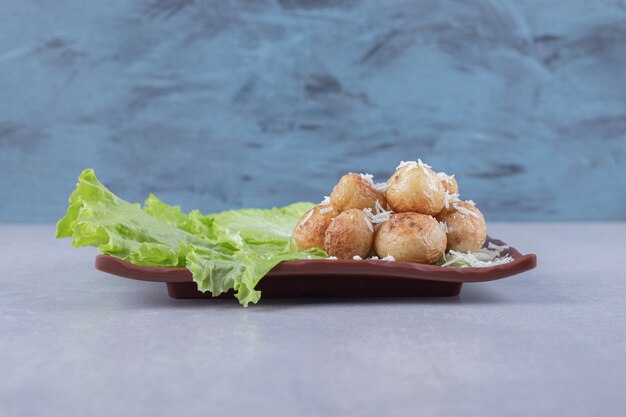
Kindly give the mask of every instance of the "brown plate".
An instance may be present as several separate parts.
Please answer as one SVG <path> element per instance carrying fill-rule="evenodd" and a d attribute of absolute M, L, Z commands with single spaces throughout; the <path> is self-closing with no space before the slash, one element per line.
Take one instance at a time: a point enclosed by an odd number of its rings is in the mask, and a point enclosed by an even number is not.
<path fill-rule="evenodd" d="M 262 290 L 262 298 L 286 298 L 316 296 L 345 297 L 421 297 L 458 296 L 464 282 L 479 282 L 497 280 L 525 272 L 536 267 L 536 254 L 522 255 L 516 248 L 511 247 L 504 252 L 514 258 L 512 263 L 480 268 L 453 268 L 403 262 L 372 260 L 307 260 L 283 262 L 271 270 L 259 283 L 257 289 Z M 169 296 L 175 298 L 212 298 L 211 294 L 199 292 L 189 270 L 182 268 L 171 268 L 140 266 L 103 254 L 96 256 L 95 269 L 119 276 L 139 280 L 166 283 Z M 497 245 L 506 245 L 502 241 L 488 237 L 486 245 L 491 242 Z M 224 294 L 219 297 L 232 296 L 232 294 Z"/>

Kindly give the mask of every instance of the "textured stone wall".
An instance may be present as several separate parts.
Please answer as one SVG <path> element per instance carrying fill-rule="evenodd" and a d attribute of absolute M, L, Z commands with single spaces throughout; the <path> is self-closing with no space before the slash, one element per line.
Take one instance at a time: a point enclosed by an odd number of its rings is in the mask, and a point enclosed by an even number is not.
<path fill-rule="evenodd" d="M 53 221 L 62 215 L 77 175 L 83 168 L 93 167 L 102 181 L 125 198 L 141 202 L 150 191 L 169 202 L 207 212 L 231 208 L 282 205 L 297 200 L 320 200 L 346 171 L 370 172 L 382 181 L 400 161 L 420 158 L 439 169 L 457 174 L 463 196 L 477 201 L 489 219 L 525 220 L 598 219 L 626 219 L 626 2 L 617 0 L 587 1 L 391 1 L 323 0 L 225 1 L 162 0 L 110 1 L 92 0 L 0 1 L 0 221 Z"/>

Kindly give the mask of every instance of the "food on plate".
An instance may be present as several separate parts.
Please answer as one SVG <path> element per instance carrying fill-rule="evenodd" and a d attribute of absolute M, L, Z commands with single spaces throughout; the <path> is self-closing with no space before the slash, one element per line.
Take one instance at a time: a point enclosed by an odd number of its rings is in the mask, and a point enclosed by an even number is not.
<path fill-rule="evenodd" d="M 451 195 L 459 193 L 458 186 L 457 182 L 454 175 L 449 175 L 444 172 L 438 172 L 437 175 L 441 181 L 445 191 Z"/>
<path fill-rule="evenodd" d="M 186 268 L 190 271 L 199 291 L 210 292 L 214 297 L 231 290 L 243 306 L 259 301 L 261 294 L 256 288 L 260 280 L 277 265 L 284 261 L 315 259 L 336 259 L 373 262 L 396 261 L 437 264 L 443 267 L 484 267 L 513 261 L 505 247 L 489 245 L 485 248 L 486 226 L 484 217 L 471 200 L 460 201 L 455 176 L 436 172 L 419 159 L 401 163 L 386 183 L 374 183 L 372 175 L 349 173 L 341 178 L 328 197 L 318 205 L 310 203 L 295 203 L 282 208 L 233 210 L 205 215 L 196 210 L 184 214 L 178 206 L 170 206 L 151 194 L 142 206 L 122 200 L 100 183 L 92 169 L 84 170 L 70 198 L 67 213 L 57 224 L 56 238 L 69 237 L 75 247 L 94 246 L 102 253 L 142 266 Z"/>
<path fill-rule="evenodd" d="M 330 195 L 330 203 L 337 211 L 341 212 L 350 209 L 357 209 L 374 208 L 377 201 L 386 206 L 384 193 L 376 188 L 369 174 L 364 174 L 348 173 L 342 177 L 333 189 Z"/>
<path fill-rule="evenodd" d="M 434 171 L 427 165 L 418 160 L 418 162 L 413 161 L 403 162 L 397 167 L 396 171 L 388 180 L 385 194 L 388 204 L 394 212 L 413 212 L 430 215 L 436 215 L 444 208 L 446 196 L 445 190 L 442 182 Z"/>
<path fill-rule="evenodd" d="M 390 220 L 382 224 L 376 233 L 374 244 L 376 253 L 380 256 L 392 255 L 396 261 L 414 262 L 430 264 L 439 261 L 446 249 L 446 234 L 441 224 L 433 216 L 416 213 L 406 212 L 393 214 Z"/>
<path fill-rule="evenodd" d="M 509 245 L 499 245 L 489 242 L 488 246 L 472 252 L 460 252 L 453 250 L 447 251 L 437 263 L 439 266 L 460 268 L 467 267 L 486 267 L 505 264 L 513 261 L 512 257 L 504 252 L 509 249 Z"/>
<path fill-rule="evenodd" d="M 447 240 L 447 250 L 452 250 L 460 252 L 470 252 L 478 250 L 483 246 L 486 240 L 486 225 L 484 217 L 480 211 L 471 200 L 469 201 L 459 201 L 452 204 L 450 208 L 446 209 L 438 216 L 438 220 L 443 224 L 446 230 Z"/>
<path fill-rule="evenodd" d="M 363 210 L 354 208 L 344 211 L 334 219 L 328 227 L 325 234 L 324 245 L 326 251 L 330 256 L 334 256 L 338 259 L 352 259 L 356 257 L 366 258 L 369 254 L 371 250 L 374 237 L 374 228 L 370 220 Z"/>
<path fill-rule="evenodd" d="M 509 262 L 513 259 L 503 249 L 496 251 L 483 247 L 486 240 L 486 223 L 482 214 L 471 200 L 463 201 L 459 198 L 459 190 L 455 176 L 442 172 L 437 173 L 428 165 L 419 160 L 415 161 L 402 161 L 386 183 L 375 183 L 372 175 L 352 173 L 343 176 L 333 190 L 330 197 L 326 197 L 319 207 L 332 205 L 333 211 L 327 208 L 330 217 L 334 217 L 325 233 L 324 248 L 330 259 L 377 260 L 400 261 L 433 264 L 449 267 L 481 267 Z M 320 229 L 299 226 L 294 230 L 293 237 L 297 247 L 307 247 L 300 242 L 319 241 Z M 357 209 L 361 209 L 373 230 L 374 239 L 369 259 L 366 252 L 369 247 L 368 233 L 362 222 L 353 220 L 361 217 Z M 344 214 L 350 212 L 350 223 Z M 356 229 L 348 225 L 359 225 Z M 310 247 L 321 248 L 318 244 Z"/>
<path fill-rule="evenodd" d="M 293 232 L 292 237 L 294 244 L 298 250 L 306 250 L 316 248 L 324 251 L 324 236 L 327 229 L 331 222 L 339 213 L 339 212 L 329 205 L 319 205 L 304 213 L 299 220 Z"/>

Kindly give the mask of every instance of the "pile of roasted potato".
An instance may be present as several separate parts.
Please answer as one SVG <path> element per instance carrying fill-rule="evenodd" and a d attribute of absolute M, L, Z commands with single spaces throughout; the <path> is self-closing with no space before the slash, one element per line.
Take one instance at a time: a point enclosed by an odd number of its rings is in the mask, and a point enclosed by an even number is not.
<path fill-rule="evenodd" d="M 419 160 L 400 163 L 395 172 L 385 183 L 374 183 L 371 175 L 351 173 L 344 175 L 335 186 L 329 197 L 301 217 L 292 234 L 293 242 L 299 250 L 318 248 L 324 250 L 330 257 L 340 259 L 381 259 L 431 264 L 440 260 L 446 251 L 471 252 L 480 249 L 486 241 L 486 224 L 482 214 L 471 200 L 463 201 L 459 200 L 458 185 L 454 176 L 436 172 L 428 165 Z"/>

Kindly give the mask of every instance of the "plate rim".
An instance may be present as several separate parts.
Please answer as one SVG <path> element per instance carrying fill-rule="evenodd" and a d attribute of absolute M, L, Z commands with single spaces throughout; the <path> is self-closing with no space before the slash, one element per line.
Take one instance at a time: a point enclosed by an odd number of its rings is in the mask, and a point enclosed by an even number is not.
<path fill-rule="evenodd" d="M 348 279 L 352 277 L 372 277 L 414 280 L 461 283 L 466 282 L 481 282 L 497 280 L 516 275 L 536 268 L 537 262 L 536 254 L 522 254 L 515 248 L 510 246 L 505 252 L 514 258 L 514 262 L 486 267 L 449 268 L 435 265 L 421 264 L 406 262 L 375 260 L 337 260 L 319 259 L 288 261 L 282 262 L 267 273 L 263 280 L 275 276 L 288 276 L 309 277 L 333 275 Z M 191 271 L 185 268 L 150 266 L 139 266 L 106 254 L 97 254 L 95 261 L 95 268 L 106 273 L 131 279 L 152 282 L 178 283 L 193 282 Z M 486 245 L 490 242 L 499 245 L 507 245 L 503 241 L 487 236 Z"/>

